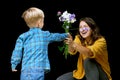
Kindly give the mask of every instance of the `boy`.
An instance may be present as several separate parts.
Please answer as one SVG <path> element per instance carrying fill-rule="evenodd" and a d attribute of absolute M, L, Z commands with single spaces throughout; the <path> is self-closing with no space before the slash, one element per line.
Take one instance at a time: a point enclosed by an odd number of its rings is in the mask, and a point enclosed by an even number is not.
<path fill-rule="evenodd" d="M 26 32 L 20 35 L 16 41 L 16 44 L 11 57 L 11 67 L 13 72 L 17 72 L 16 67 L 21 61 L 22 59 L 22 64 L 20 80 L 44 80 L 44 74 L 50 70 L 50 65 L 48 57 L 48 44 L 54 41 L 61 41 L 67 38 L 70 35 L 67 33 L 51 33 L 48 31 L 43 31 L 42 29 L 44 25 L 44 12 L 38 8 L 34 7 L 32 7 L 23 12 L 22 17 L 26 23 L 27 25 L 30 29 Z"/>

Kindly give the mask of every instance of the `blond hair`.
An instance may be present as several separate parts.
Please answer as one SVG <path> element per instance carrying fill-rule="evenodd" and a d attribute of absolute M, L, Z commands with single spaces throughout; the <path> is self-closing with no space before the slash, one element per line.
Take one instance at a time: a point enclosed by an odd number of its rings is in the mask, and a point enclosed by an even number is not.
<path fill-rule="evenodd" d="M 44 13 L 41 9 L 34 7 L 32 7 L 28 9 L 23 12 L 22 17 L 25 21 L 28 27 L 35 27 L 35 26 L 38 20 L 39 22 L 40 19 L 44 19 Z"/>

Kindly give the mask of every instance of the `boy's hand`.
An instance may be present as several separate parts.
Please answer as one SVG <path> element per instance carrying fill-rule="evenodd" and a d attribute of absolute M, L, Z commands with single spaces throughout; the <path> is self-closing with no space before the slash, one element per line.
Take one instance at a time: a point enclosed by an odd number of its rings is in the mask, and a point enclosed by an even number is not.
<path fill-rule="evenodd" d="M 68 34 L 68 38 L 72 38 L 72 36 L 69 32 Z"/>
<path fill-rule="evenodd" d="M 11 71 L 13 72 L 17 72 L 17 70 L 15 69 L 13 70 Z"/>
<path fill-rule="evenodd" d="M 73 42 L 73 39 L 70 33 L 68 37 L 69 38 L 67 38 L 63 41 L 67 44 L 69 44 Z"/>

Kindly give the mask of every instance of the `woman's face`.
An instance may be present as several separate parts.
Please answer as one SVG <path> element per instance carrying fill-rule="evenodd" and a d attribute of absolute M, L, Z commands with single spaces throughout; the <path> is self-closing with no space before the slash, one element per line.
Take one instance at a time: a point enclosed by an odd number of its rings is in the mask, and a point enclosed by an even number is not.
<path fill-rule="evenodd" d="M 91 29 L 86 22 L 82 21 L 81 21 L 79 25 L 79 31 L 81 36 L 86 39 L 87 37 L 88 39 L 91 35 L 91 31 L 93 31 Z"/>

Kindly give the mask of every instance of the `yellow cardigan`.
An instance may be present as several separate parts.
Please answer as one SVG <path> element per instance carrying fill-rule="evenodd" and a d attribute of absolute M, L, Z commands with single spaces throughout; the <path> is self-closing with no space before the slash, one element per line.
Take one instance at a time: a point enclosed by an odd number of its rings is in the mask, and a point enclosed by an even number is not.
<path fill-rule="evenodd" d="M 110 80 L 112 80 L 110 68 L 108 60 L 108 53 L 107 48 L 106 41 L 103 37 L 101 38 L 97 40 L 96 40 L 94 44 L 90 46 L 87 46 L 87 48 L 88 48 L 93 52 L 93 56 L 89 58 L 94 58 L 101 66 L 102 68 L 106 73 L 109 79 Z M 77 65 L 77 69 L 73 71 L 73 77 L 75 77 L 77 79 L 82 79 L 84 77 L 85 73 L 83 65 L 83 61 L 84 61 L 82 54 L 79 54 Z M 75 36 L 74 42 L 79 43 L 81 43 L 79 38 L 77 37 L 79 36 Z M 75 55 L 77 52 L 72 53 L 71 51 L 70 54 Z"/>

